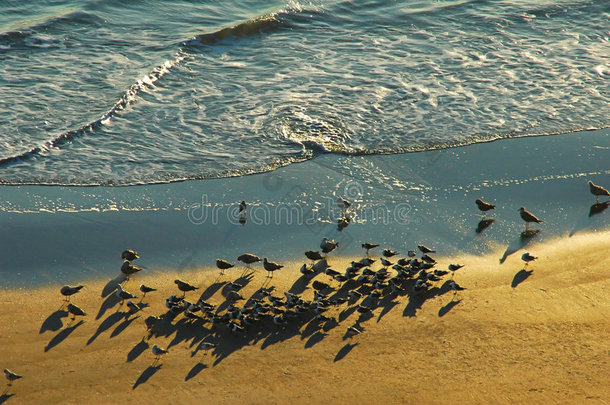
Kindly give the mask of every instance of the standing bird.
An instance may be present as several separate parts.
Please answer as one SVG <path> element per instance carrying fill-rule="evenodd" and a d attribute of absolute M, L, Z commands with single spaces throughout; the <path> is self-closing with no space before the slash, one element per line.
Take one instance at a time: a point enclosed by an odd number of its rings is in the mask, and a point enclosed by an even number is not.
<path fill-rule="evenodd" d="M 141 284 L 139 289 L 143 294 L 142 300 L 144 298 L 146 294 L 150 292 L 157 291 L 157 289 L 147 286 L 143 284 Z"/>
<path fill-rule="evenodd" d="M 72 319 L 74 320 L 76 317 L 77 316 L 85 316 L 86 314 L 81 308 L 71 303 L 69 303 L 67 307 L 68 312 L 73 315 Z"/>
<path fill-rule="evenodd" d="M 8 381 L 8 386 L 11 386 L 13 381 L 14 381 L 23 377 L 13 372 L 8 369 L 4 369 L 5 376 Z"/>
<path fill-rule="evenodd" d="M 142 268 L 133 265 L 130 261 L 127 260 L 126 259 L 121 267 L 121 272 L 129 279 L 130 276 L 142 270 Z"/>
<path fill-rule="evenodd" d="M 348 200 L 347 200 L 341 197 L 338 197 L 336 201 L 339 208 L 340 208 L 345 211 L 353 204 Z"/>
<path fill-rule="evenodd" d="M 250 269 L 250 265 L 256 262 L 260 262 L 261 261 L 260 257 L 250 253 L 246 253 L 241 255 L 237 258 L 237 260 L 242 262 L 247 265 L 245 266 Z"/>
<path fill-rule="evenodd" d="M 273 277 L 273 272 L 280 269 L 284 267 L 284 266 L 277 263 L 276 262 L 268 261 L 266 257 L 263 259 L 263 263 L 264 269 L 268 271 L 268 277 L 271 278 Z"/>
<path fill-rule="evenodd" d="M 430 253 L 435 253 L 436 251 L 424 245 L 417 245 L 418 248 L 421 252 L 425 254 Z"/>
<path fill-rule="evenodd" d="M 521 218 L 526 222 L 526 232 L 529 228 L 529 223 L 532 222 L 540 223 L 544 222 L 540 220 L 535 216 L 531 213 L 527 211 L 523 206 L 519 210 Z"/>
<path fill-rule="evenodd" d="M 361 245 L 366 251 L 367 257 L 369 254 L 369 250 L 373 249 L 374 248 L 379 246 L 379 244 L 374 244 L 367 242 L 366 242 Z"/>
<path fill-rule="evenodd" d="M 483 216 L 487 211 L 495 209 L 496 207 L 495 205 L 488 203 L 480 199 L 476 199 L 476 201 L 475 201 L 477 205 L 479 210 L 483 212 Z"/>
<path fill-rule="evenodd" d="M 82 285 L 77 286 L 73 286 L 65 285 L 60 289 L 60 293 L 67 298 L 65 298 L 66 303 L 70 301 L 71 296 L 79 292 L 84 286 Z"/>
<path fill-rule="evenodd" d="M 339 246 L 338 242 L 337 242 L 333 240 L 329 240 L 328 238 L 324 237 L 320 245 L 321 250 L 324 254 L 328 254 L 334 250 Z"/>
<path fill-rule="evenodd" d="M 537 259 L 537 257 L 530 255 L 529 252 L 525 252 L 521 257 L 524 262 L 527 267 L 528 263 Z"/>
<path fill-rule="evenodd" d="M 590 189 L 591 195 L 592 193 L 595 197 L 598 204 L 599 202 L 599 196 L 610 196 L 610 192 L 601 186 L 596 185 L 590 181 L 588 181 L 588 184 Z"/>
<path fill-rule="evenodd" d="M 217 259 L 216 264 L 216 265 L 220 270 L 220 274 L 224 274 L 224 271 L 227 269 L 234 267 L 235 266 L 231 263 L 225 260 L 221 259 Z"/>
<path fill-rule="evenodd" d="M 242 200 L 240 204 L 239 205 L 239 212 L 240 214 L 245 213 L 247 209 L 247 205 L 245 201 L 246 200 Z"/>
<path fill-rule="evenodd" d="M 398 254 L 397 253 L 397 252 L 390 249 L 384 249 L 382 253 L 383 255 L 384 256 L 390 258 L 388 257 L 392 257 Z"/>
<path fill-rule="evenodd" d="M 307 251 L 304 253 L 307 258 L 313 261 L 322 260 L 323 258 L 323 256 L 317 251 Z"/>
<path fill-rule="evenodd" d="M 458 284 L 453 280 L 452 279 L 449 283 L 449 287 L 454 291 L 454 295 L 458 294 L 457 293 L 457 291 L 461 291 L 466 289 Z"/>
<path fill-rule="evenodd" d="M 174 280 L 174 281 L 176 285 L 177 284 L 179 290 L 183 292 L 183 296 L 184 296 L 186 292 L 191 291 L 198 289 L 199 288 L 188 283 L 178 279 Z"/>
<path fill-rule="evenodd" d="M 168 350 L 164 349 L 159 346 L 155 344 L 152 348 L 152 352 L 155 357 L 153 364 L 154 364 L 159 361 L 160 357 L 163 355 L 168 353 Z"/>
<path fill-rule="evenodd" d="M 121 254 L 121 258 L 130 262 L 139 258 L 139 256 L 137 252 L 133 250 L 129 249 L 125 249 Z"/>
<path fill-rule="evenodd" d="M 116 289 L 115 294 L 117 297 L 121 299 L 121 305 L 122 305 L 125 299 L 133 299 L 138 297 L 134 295 L 123 289 L 120 284 L 118 284 Z"/>

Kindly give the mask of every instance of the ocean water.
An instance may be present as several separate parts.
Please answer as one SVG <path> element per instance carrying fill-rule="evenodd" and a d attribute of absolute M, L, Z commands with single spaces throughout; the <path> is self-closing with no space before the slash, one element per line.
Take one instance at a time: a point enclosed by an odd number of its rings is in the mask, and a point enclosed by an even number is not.
<path fill-rule="evenodd" d="M 448 147 L 511 137 L 557 134 L 610 126 L 610 1 L 392 1 L 388 0 L 287 2 L 249 1 L 216 1 L 43 0 L 24 6 L 22 2 L 0 0 L 0 184 L 127 185 L 242 175 L 265 171 L 327 153 L 354 155 L 394 153 Z"/>

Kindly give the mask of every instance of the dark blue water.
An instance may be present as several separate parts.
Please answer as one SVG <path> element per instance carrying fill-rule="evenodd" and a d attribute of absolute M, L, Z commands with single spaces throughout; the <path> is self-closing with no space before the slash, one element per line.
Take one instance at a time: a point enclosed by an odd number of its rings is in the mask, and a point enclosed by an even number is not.
<path fill-rule="evenodd" d="M 359 2 L 331 1 L 295 2 L 232 1 L 216 2 L 174 1 L 36 1 L 26 7 L 20 2 L 0 0 L 0 184 L 22 184 L 127 185 L 246 174 L 268 170 L 328 152 L 347 154 L 391 153 L 451 146 L 509 137 L 565 133 L 578 130 L 607 127 L 610 123 L 610 1 L 428 1 L 407 2 L 383 0 Z"/>

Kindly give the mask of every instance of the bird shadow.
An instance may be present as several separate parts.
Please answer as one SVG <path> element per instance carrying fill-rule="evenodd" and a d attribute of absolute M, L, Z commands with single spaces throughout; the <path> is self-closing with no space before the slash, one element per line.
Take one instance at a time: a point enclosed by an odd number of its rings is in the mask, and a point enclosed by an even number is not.
<path fill-rule="evenodd" d="M 9 399 L 15 395 L 14 393 L 9 394 L 5 392 L 1 395 L 0 396 L 0 404 L 2 404 L 6 402 Z"/>
<path fill-rule="evenodd" d="M 46 352 L 50 350 L 66 339 L 74 330 L 85 322 L 82 320 L 76 324 L 72 326 L 66 328 L 62 330 L 50 340 L 44 350 Z"/>
<path fill-rule="evenodd" d="M 342 347 L 336 355 L 333 361 L 334 362 L 340 361 L 341 360 L 355 348 L 359 343 L 353 343 L 355 344 L 347 343 Z"/>
<path fill-rule="evenodd" d="M 143 371 L 134 384 L 132 388 L 132 390 L 134 390 L 140 385 L 147 382 L 155 373 L 161 369 L 162 365 L 163 364 L 158 364 L 160 365 L 152 365 Z"/>
<path fill-rule="evenodd" d="M 540 230 L 529 230 L 521 233 L 519 237 L 511 242 L 507 247 L 503 255 L 499 261 L 501 265 L 507 258 L 507 257 L 523 248 L 532 242 L 532 241 L 540 232 Z"/>
<path fill-rule="evenodd" d="M 140 318 L 139 314 L 138 316 L 131 318 L 127 318 L 114 329 L 110 336 L 112 338 L 118 335 L 124 331 L 134 320 Z"/>
<path fill-rule="evenodd" d="M 438 315 L 439 317 L 443 317 L 445 315 L 453 308 L 461 302 L 461 300 L 454 300 L 452 299 L 451 301 L 439 309 Z"/>
<path fill-rule="evenodd" d="M 106 298 L 100 307 L 95 319 L 100 319 L 106 312 L 107 311 L 122 301 L 119 299 L 121 298 L 117 297 L 114 293 Z"/>
<path fill-rule="evenodd" d="M 127 277 L 122 273 L 120 273 L 117 277 L 109 281 L 104 287 L 101 294 L 101 297 L 104 298 L 111 294 L 116 290 L 118 285 L 122 284 L 123 282 L 127 280 Z"/>
<path fill-rule="evenodd" d="M 185 378 L 185 381 L 187 381 L 194 377 L 202 371 L 209 367 L 206 364 L 199 362 L 191 369 Z"/>
<path fill-rule="evenodd" d="M 533 270 L 528 271 L 524 269 L 522 269 L 516 273 L 511 283 L 511 288 L 515 288 L 529 277 L 530 277 L 533 272 Z"/>
<path fill-rule="evenodd" d="M 490 218 L 486 219 L 483 219 L 478 223 L 476 228 L 475 231 L 478 234 L 482 233 L 482 232 L 492 224 L 496 221 L 495 220 L 494 218 Z"/>
<path fill-rule="evenodd" d="M 130 362 L 134 360 L 150 347 L 150 346 L 147 341 L 143 338 L 142 337 L 141 341 L 136 344 L 130 351 L 127 355 L 127 362 Z"/>
<path fill-rule="evenodd" d="M 39 333 L 41 334 L 47 331 L 59 331 L 63 326 L 63 322 L 61 318 L 68 317 L 68 312 L 62 309 L 59 309 L 48 316 L 43 322 L 40 329 Z"/>
<path fill-rule="evenodd" d="M 202 293 L 199 299 L 205 301 L 209 299 L 228 282 L 224 281 L 221 281 L 223 282 L 216 282 L 207 287 Z"/>
<path fill-rule="evenodd" d="M 304 275 L 300 277 L 293 283 L 293 284 L 288 291 L 289 293 L 296 294 L 300 294 L 304 292 L 306 290 L 309 283 L 312 277 L 308 277 Z"/>
<path fill-rule="evenodd" d="M 310 348 L 314 346 L 316 344 L 322 341 L 328 334 L 318 330 L 317 332 L 313 333 L 307 341 L 304 346 L 306 348 Z"/>
<path fill-rule="evenodd" d="M 588 215 L 582 217 L 574 227 L 570 233 L 569 237 L 573 236 L 577 232 L 586 229 L 590 227 L 595 224 L 596 220 L 593 216 L 603 213 L 610 205 L 610 201 L 606 202 L 593 204 L 589 209 Z"/>
<path fill-rule="evenodd" d="M 99 326 L 95 333 L 91 337 L 87 342 L 87 345 L 89 345 L 102 333 L 110 328 L 115 324 L 125 317 L 125 312 L 115 312 L 107 317 Z"/>

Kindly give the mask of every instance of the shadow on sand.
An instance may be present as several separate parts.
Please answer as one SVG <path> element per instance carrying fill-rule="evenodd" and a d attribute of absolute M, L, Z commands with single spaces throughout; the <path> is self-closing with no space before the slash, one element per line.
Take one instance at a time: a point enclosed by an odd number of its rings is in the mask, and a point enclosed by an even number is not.
<path fill-rule="evenodd" d="M 353 344 L 347 343 L 341 348 L 335 357 L 333 361 L 334 362 L 340 361 L 341 360 L 355 348 L 358 344 L 359 343 L 355 343 Z"/>
<path fill-rule="evenodd" d="M 451 301 L 444 306 L 439 309 L 438 315 L 439 317 L 443 317 L 445 315 L 453 308 L 461 302 L 461 300 L 455 300 L 451 299 L 453 300 Z"/>
<path fill-rule="evenodd" d="M 530 277 L 533 272 L 533 270 L 528 271 L 524 269 L 523 269 L 518 272 L 515 275 L 511 283 L 511 288 L 515 288 L 529 277 Z"/>
<path fill-rule="evenodd" d="M 107 317 L 100 325 L 92 337 L 87 341 L 87 345 L 89 345 L 102 333 L 110 328 L 115 324 L 125 317 L 126 314 L 123 312 L 115 312 Z"/>
<path fill-rule="evenodd" d="M 126 276 L 122 273 L 120 273 L 117 277 L 109 281 L 104 287 L 101 294 L 101 297 L 104 298 L 115 292 L 117 288 L 117 286 L 121 284 L 127 280 Z"/>
<path fill-rule="evenodd" d="M 60 331 L 60 332 L 51 339 L 47 345 L 44 350 L 46 352 L 56 346 L 63 341 L 77 328 L 84 323 L 83 319 L 76 324 Z"/>
<path fill-rule="evenodd" d="M 487 219 L 483 219 L 477 224 L 477 228 L 475 230 L 476 233 L 478 234 L 482 233 L 485 229 L 495 222 L 495 219 L 493 218 L 489 218 Z"/>
<path fill-rule="evenodd" d="M 519 237 L 509 244 L 500 260 L 499 259 L 500 264 L 504 263 L 504 262 L 508 256 L 518 251 L 526 246 L 531 243 L 540 232 L 540 230 L 529 230 L 521 233 Z"/>
<path fill-rule="evenodd" d="M 127 355 L 127 362 L 130 362 L 134 360 L 150 347 L 150 346 L 147 341 L 143 338 L 142 337 L 141 341 L 136 344 L 130 351 Z"/>
<path fill-rule="evenodd" d="M 0 396 L 0 404 L 2 404 L 6 402 L 9 399 L 15 395 L 16 394 L 12 393 L 10 394 L 5 392 L 1 395 Z"/>
<path fill-rule="evenodd" d="M 185 382 L 196 376 L 200 372 L 208 367 L 206 364 L 199 362 L 191 369 L 185 378 Z"/>
<path fill-rule="evenodd" d="M 134 384 L 132 388 L 134 390 L 140 385 L 147 382 L 157 371 L 161 369 L 162 365 L 163 364 L 159 364 L 154 366 L 152 365 L 145 369 Z"/>
<path fill-rule="evenodd" d="M 41 326 L 39 333 L 41 334 L 47 331 L 58 331 L 63 327 L 63 323 L 62 318 L 68 317 L 68 312 L 61 308 L 54 312 L 47 317 Z"/>

